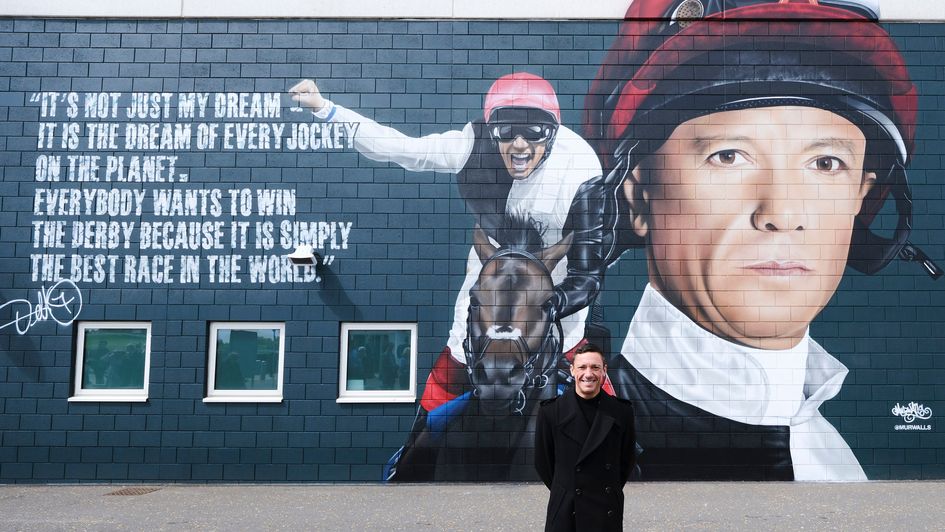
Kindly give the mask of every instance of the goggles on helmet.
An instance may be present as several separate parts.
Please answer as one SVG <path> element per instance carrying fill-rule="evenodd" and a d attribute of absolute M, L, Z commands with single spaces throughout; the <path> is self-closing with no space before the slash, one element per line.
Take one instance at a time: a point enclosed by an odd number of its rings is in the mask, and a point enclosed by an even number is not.
<path fill-rule="evenodd" d="M 496 124 L 491 127 L 490 132 L 491 136 L 498 142 L 513 142 L 519 136 L 529 143 L 541 143 L 546 142 L 554 135 L 554 127 L 546 124 L 535 124 L 531 125 L 521 124 Z"/>
<path fill-rule="evenodd" d="M 532 143 L 550 143 L 556 135 L 558 124 L 556 117 L 552 114 L 542 109 L 530 107 L 501 107 L 492 111 L 488 125 L 488 131 L 493 140 L 497 142 L 513 142 L 519 135 L 526 141 Z"/>

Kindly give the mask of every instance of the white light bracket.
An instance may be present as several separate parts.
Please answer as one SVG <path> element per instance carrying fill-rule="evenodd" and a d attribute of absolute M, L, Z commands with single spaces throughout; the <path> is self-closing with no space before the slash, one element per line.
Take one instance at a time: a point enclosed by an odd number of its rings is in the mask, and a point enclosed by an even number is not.
<path fill-rule="evenodd" d="M 312 265 L 317 266 L 323 263 L 323 260 L 320 254 L 314 251 L 311 245 L 307 244 L 300 244 L 294 252 L 288 255 L 288 258 L 296 265 Z"/>

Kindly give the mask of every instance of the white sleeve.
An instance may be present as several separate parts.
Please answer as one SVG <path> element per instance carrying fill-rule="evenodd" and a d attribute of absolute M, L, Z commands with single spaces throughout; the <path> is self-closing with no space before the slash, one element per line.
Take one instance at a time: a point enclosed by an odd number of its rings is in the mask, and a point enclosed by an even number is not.
<path fill-rule="evenodd" d="M 383 162 L 393 162 L 410 171 L 443 171 L 457 174 L 465 165 L 473 148 L 475 134 L 471 123 L 467 123 L 463 130 L 428 135 L 417 138 L 408 136 L 390 127 L 384 126 L 350 109 L 329 102 L 314 116 L 334 122 L 355 122 L 359 124 L 354 143 L 355 148 L 363 155 L 371 160 Z"/>

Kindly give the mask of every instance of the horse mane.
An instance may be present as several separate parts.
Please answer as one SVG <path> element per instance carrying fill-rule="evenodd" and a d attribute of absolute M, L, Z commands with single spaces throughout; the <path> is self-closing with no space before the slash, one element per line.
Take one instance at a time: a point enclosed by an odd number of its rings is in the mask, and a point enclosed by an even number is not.
<path fill-rule="evenodd" d="M 540 252 L 545 246 L 543 238 L 544 232 L 533 219 L 528 218 L 524 213 L 506 213 L 503 217 L 493 236 L 501 249 L 516 249 L 534 253 Z"/>

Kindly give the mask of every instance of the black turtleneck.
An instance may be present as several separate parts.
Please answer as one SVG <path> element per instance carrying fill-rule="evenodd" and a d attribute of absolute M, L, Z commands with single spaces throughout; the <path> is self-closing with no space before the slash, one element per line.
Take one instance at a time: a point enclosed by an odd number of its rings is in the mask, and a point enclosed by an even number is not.
<path fill-rule="evenodd" d="M 597 395 L 589 399 L 586 399 L 575 393 L 581 411 L 589 427 L 592 425 L 598 411 L 600 401 L 601 391 Z"/>

